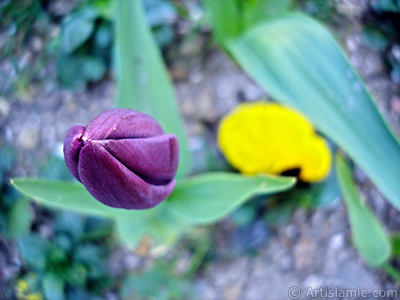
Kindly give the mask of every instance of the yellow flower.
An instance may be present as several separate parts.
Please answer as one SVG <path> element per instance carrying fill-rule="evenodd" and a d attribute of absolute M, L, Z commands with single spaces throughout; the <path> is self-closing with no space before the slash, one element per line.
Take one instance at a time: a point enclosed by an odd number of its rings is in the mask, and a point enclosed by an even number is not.
<path fill-rule="evenodd" d="M 26 281 L 22 279 L 19 279 L 16 284 L 16 290 L 18 297 L 22 297 L 27 290 L 28 290 L 28 285 Z"/>
<path fill-rule="evenodd" d="M 220 147 L 230 164 L 244 174 L 253 175 L 260 173 L 277 174 L 293 169 L 300 169 L 299 178 L 306 182 L 316 182 L 325 178 L 329 173 L 331 165 L 331 153 L 326 141 L 315 133 L 313 128 L 309 121 L 293 110 L 277 104 L 269 104 L 261 102 L 253 104 L 242 104 L 224 118 L 219 126 L 218 141 Z"/>

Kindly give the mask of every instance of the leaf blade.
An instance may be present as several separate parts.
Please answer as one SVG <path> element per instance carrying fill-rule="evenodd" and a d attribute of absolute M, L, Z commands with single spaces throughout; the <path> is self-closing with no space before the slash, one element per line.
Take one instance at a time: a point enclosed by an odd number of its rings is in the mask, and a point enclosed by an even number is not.
<path fill-rule="evenodd" d="M 31 197 L 38 202 L 50 207 L 75 211 L 84 214 L 113 218 L 122 216 L 139 218 L 146 217 L 153 212 L 153 210 L 139 211 L 119 209 L 106 206 L 92 197 L 83 185 L 74 182 L 66 181 L 56 181 L 44 179 L 26 178 L 17 178 L 11 180 L 11 184 L 22 193 L 29 197 Z"/>
<path fill-rule="evenodd" d="M 118 92 L 116 106 L 120 108 L 128 108 L 137 110 L 150 115 L 158 121 L 167 133 L 172 133 L 176 134 L 179 140 L 180 150 L 180 162 L 177 177 L 183 177 L 190 171 L 191 165 L 184 125 L 178 109 L 172 83 L 169 78 L 160 53 L 145 20 L 141 1 L 137 0 L 119 0 L 117 14 L 116 39 L 116 59 L 118 83 Z"/>
<path fill-rule="evenodd" d="M 224 43 L 228 39 L 234 37 L 238 35 L 241 29 L 241 24 L 239 12 L 239 8 L 237 4 L 234 0 L 221 0 L 217 1 L 213 0 L 205 0 L 204 2 L 207 9 L 210 13 L 211 22 L 214 28 L 215 37 L 220 43 Z"/>
<path fill-rule="evenodd" d="M 255 195 L 271 193 L 283 191 L 288 189 L 294 185 L 295 179 L 287 177 L 269 176 L 264 175 L 254 176 L 242 176 L 238 174 L 220 172 L 201 175 L 179 182 L 173 193 L 167 201 L 168 205 L 179 214 L 185 217 L 192 223 L 209 223 L 218 220 Z"/>
<path fill-rule="evenodd" d="M 367 206 L 362 202 L 357 191 L 351 175 L 350 169 L 342 156 L 337 155 L 336 160 L 336 168 L 339 184 L 341 188 L 348 213 L 355 246 L 358 251 L 369 265 L 375 267 L 384 264 L 389 258 L 391 254 L 391 248 L 390 241 L 382 225 Z"/>

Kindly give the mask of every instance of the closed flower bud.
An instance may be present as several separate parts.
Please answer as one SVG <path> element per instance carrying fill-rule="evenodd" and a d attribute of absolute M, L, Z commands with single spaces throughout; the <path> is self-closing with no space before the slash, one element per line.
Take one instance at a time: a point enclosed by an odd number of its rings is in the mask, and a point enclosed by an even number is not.
<path fill-rule="evenodd" d="M 115 109 L 104 112 L 88 123 L 86 127 L 82 126 L 74 126 L 67 133 L 64 143 L 64 153 L 66 165 L 75 178 L 83 184 L 92 196 L 104 204 L 112 207 L 130 209 L 145 209 L 154 207 L 167 198 L 172 192 L 176 183 L 175 176 L 179 159 L 179 149 L 177 137 L 171 134 L 166 134 L 158 123 L 148 115 L 128 109 Z"/>

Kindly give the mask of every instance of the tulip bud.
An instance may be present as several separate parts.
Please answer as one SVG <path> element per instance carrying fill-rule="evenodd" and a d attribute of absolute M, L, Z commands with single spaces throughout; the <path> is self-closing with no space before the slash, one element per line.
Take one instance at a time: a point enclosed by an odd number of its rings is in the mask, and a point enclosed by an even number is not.
<path fill-rule="evenodd" d="M 88 123 L 86 127 L 77 125 L 71 128 L 66 135 L 64 143 L 64 153 L 66 165 L 75 178 L 83 184 L 91 195 L 104 204 L 112 207 L 130 209 L 145 209 L 154 207 L 167 198 L 172 192 L 176 183 L 175 176 L 179 159 L 179 149 L 177 137 L 171 134 L 165 134 L 162 128 L 154 119 L 147 115 L 139 112 L 127 109 L 115 109 L 104 112 Z"/>

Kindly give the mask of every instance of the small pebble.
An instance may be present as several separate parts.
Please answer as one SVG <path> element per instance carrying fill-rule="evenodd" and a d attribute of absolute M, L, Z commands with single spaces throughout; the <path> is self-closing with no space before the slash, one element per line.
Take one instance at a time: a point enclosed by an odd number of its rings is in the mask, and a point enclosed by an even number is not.
<path fill-rule="evenodd" d="M 5 99 L 4 98 L 0 98 L 0 115 L 3 117 L 7 117 L 10 111 L 11 107 L 10 103 Z"/>
<path fill-rule="evenodd" d="M 23 148 L 27 150 L 31 150 L 35 148 L 38 143 L 39 139 L 39 132 L 38 128 L 32 127 L 25 125 L 21 130 L 17 138 L 17 144 Z"/>
<path fill-rule="evenodd" d="M 394 97 L 391 102 L 391 111 L 394 113 L 399 114 L 400 112 L 400 97 Z"/>

